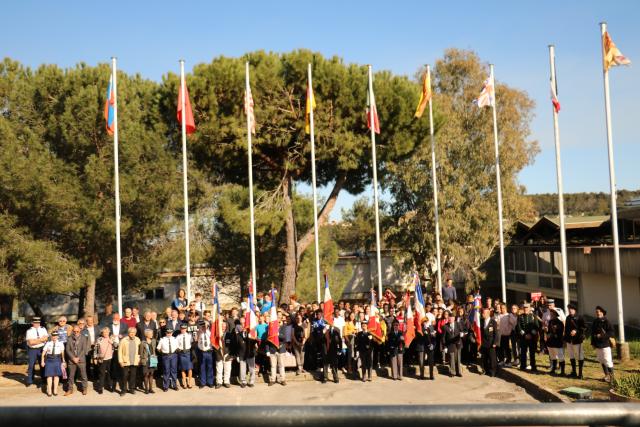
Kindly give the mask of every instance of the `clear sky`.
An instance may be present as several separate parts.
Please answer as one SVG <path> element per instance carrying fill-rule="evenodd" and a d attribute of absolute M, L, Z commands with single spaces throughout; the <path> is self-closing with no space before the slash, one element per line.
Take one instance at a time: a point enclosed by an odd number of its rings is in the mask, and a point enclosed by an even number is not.
<path fill-rule="evenodd" d="M 421 64 L 434 63 L 448 46 L 476 50 L 482 59 L 495 64 L 496 79 L 527 91 L 537 104 L 532 125 L 533 137 L 539 141 L 541 150 L 533 165 L 523 170 L 519 177 L 530 193 L 556 192 L 555 161 L 549 87 L 548 43 L 556 46 L 559 95 L 562 106 L 560 125 L 565 192 L 609 190 L 599 30 L 598 22 L 608 21 L 610 33 L 620 50 L 635 63 L 629 67 L 617 67 L 610 72 L 616 168 L 618 188 L 639 189 L 640 130 L 634 120 L 639 120 L 640 74 L 640 1 L 547 1 L 381 1 L 243 1 L 233 2 L 199 1 L 117 1 L 99 2 L 77 1 L 51 2 L 22 0 L 3 4 L 0 34 L 4 50 L 1 54 L 31 66 L 49 62 L 68 67 L 83 62 L 93 65 L 117 55 L 120 69 L 156 80 L 169 71 L 178 72 L 178 58 L 185 58 L 188 69 L 193 63 L 208 62 L 217 55 L 235 56 L 257 49 L 282 52 L 298 48 L 308 48 L 325 54 L 342 56 L 347 62 L 370 63 L 377 69 L 388 69 L 399 74 L 413 75 Z M 342 193 L 332 218 L 339 217 L 340 208 L 349 207 L 354 198 Z"/>

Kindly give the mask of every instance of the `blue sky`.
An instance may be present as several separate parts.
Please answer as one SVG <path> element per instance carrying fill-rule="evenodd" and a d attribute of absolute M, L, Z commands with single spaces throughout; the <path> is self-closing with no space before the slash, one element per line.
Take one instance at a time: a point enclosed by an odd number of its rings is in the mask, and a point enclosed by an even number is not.
<path fill-rule="evenodd" d="M 519 177 L 530 193 L 556 192 L 555 163 L 548 83 L 549 70 L 547 44 L 556 45 L 559 96 L 562 106 L 560 125 L 565 191 L 609 191 L 599 32 L 598 22 L 608 21 L 610 34 L 622 52 L 635 63 L 630 67 L 619 67 L 610 72 L 616 168 L 618 188 L 640 189 L 636 166 L 640 157 L 639 129 L 637 125 L 640 71 L 640 1 L 467 1 L 445 2 L 421 1 L 268 1 L 218 2 L 213 1 L 93 2 L 81 1 L 41 2 L 23 0 L 3 5 L 3 23 L 0 27 L 0 38 L 4 41 L 2 54 L 31 66 L 49 62 L 68 68 L 82 61 L 92 65 L 116 55 L 123 70 L 157 80 L 168 71 L 178 72 L 178 58 L 185 58 L 189 69 L 194 63 L 207 62 L 217 55 L 235 56 L 257 49 L 281 52 L 303 47 L 329 55 L 340 55 L 348 62 L 372 63 L 375 69 L 388 69 L 399 74 L 412 75 L 421 64 L 432 63 L 449 47 L 474 49 L 484 60 L 495 63 L 496 79 L 527 91 L 537 104 L 532 125 L 533 137 L 539 141 L 541 150 L 533 165 L 523 170 Z M 342 193 L 332 218 L 338 218 L 340 208 L 349 207 L 354 198 Z"/>

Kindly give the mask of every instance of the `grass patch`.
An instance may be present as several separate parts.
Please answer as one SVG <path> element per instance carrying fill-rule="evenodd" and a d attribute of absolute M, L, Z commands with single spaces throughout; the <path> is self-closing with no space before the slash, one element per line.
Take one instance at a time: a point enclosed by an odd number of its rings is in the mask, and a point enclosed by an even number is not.
<path fill-rule="evenodd" d="M 640 374 L 629 374 L 627 375 L 620 375 L 614 378 L 614 381 L 612 385 L 614 391 L 619 394 L 625 396 L 638 399 L 640 396 Z"/>

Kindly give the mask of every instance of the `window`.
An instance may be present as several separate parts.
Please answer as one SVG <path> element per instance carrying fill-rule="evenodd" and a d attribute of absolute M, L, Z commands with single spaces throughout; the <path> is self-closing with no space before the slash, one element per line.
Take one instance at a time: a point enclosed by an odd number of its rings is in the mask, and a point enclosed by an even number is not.
<path fill-rule="evenodd" d="M 529 272 L 537 273 L 538 271 L 538 253 L 533 251 L 527 251 L 526 254 L 526 271 Z"/>
<path fill-rule="evenodd" d="M 160 287 L 161 288 L 150 289 L 152 290 L 147 290 L 145 294 L 145 299 L 148 300 L 153 300 L 164 299 L 164 288 Z"/>
<path fill-rule="evenodd" d="M 515 252 L 514 250 L 515 260 L 515 269 L 518 271 L 525 271 L 525 258 L 524 251 L 522 250 L 516 250 Z"/>

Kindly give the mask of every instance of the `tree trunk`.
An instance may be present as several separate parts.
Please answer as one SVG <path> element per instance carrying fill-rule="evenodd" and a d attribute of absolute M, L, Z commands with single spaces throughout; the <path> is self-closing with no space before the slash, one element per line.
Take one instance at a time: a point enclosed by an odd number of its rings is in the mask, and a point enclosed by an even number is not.
<path fill-rule="evenodd" d="M 288 174 L 284 179 L 283 186 L 283 194 L 285 214 L 285 227 L 286 235 L 285 258 L 285 263 L 282 288 L 279 297 L 280 301 L 288 301 L 288 297 L 295 292 L 298 264 L 296 234 L 292 200 L 292 182 L 291 178 Z"/>
<path fill-rule="evenodd" d="M 78 308 L 77 317 L 78 319 L 82 318 L 85 310 L 86 292 L 86 287 L 82 288 L 81 287 L 78 297 Z"/>
<path fill-rule="evenodd" d="M 95 302 L 96 284 L 96 280 L 95 276 L 91 275 L 90 279 L 89 279 L 85 289 L 85 294 L 84 309 L 82 313 L 80 313 L 82 317 L 91 316 L 95 316 Z"/>
<path fill-rule="evenodd" d="M 14 359 L 13 348 L 13 329 L 11 325 L 12 320 L 13 298 L 12 296 L 0 296 L 0 362 L 7 363 L 13 363 Z"/>
<path fill-rule="evenodd" d="M 43 323 L 44 324 L 48 319 L 44 319 L 44 315 L 39 305 L 35 300 L 30 299 L 26 300 L 31 307 L 36 316 L 41 318 Z"/>

